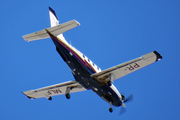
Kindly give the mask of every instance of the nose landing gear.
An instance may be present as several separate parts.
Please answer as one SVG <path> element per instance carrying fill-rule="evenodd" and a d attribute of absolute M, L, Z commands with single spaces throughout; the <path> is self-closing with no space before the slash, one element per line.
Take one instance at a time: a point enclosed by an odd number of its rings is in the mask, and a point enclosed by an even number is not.
<path fill-rule="evenodd" d="M 113 111 L 112 107 L 110 107 L 109 110 L 110 113 L 114 112 Z"/>
<path fill-rule="evenodd" d="M 109 111 L 111 114 L 113 111 L 112 106 L 112 102 L 110 102 L 110 106 Z"/>

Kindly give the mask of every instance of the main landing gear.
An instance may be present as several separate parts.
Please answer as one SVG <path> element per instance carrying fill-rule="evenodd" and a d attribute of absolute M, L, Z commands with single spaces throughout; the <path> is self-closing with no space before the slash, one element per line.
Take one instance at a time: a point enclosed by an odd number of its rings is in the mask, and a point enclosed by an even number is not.
<path fill-rule="evenodd" d="M 68 93 L 65 95 L 67 99 L 70 99 L 70 94 Z"/>
<path fill-rule="evenodd" d="M 52 97 L 49 97 L 48 100 L 52 100 Z"/>
<path fill-rule="evenodd" d="M 70 92 L 71 88 L 69 87 L 67 87 L 66 90 L 65 95 L 67 99 L 70 99 Z"/>
<path fill-rule="evenodd" d="M 112 84 L 111 80 L 110 82 L 109 80 L 107 83 L 108 86 L 111 86 Z"/>
<path fill-rule="evenodd" d="M 112 73 L 110 76 L 110 79 L 107 83 L 108 86 L 111 86 L 114 81 L 114 75 Z"/>

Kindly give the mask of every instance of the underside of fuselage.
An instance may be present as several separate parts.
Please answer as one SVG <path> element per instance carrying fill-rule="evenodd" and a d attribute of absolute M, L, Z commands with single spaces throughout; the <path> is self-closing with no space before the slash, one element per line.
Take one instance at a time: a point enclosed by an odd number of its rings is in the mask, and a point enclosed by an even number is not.
<path fill-rule="evenodd" d="M 74 77 L 76 81 L 80 83 L 82 86 L 88 90 L 90 89 L 94 91 L 97 94 L 103 99 L 107 102 L 115 106 L 120 106 L 122 103 L 119 97 L 113 89 L 111 89 L 111 87 L 105 84 L 100 83 L 96 80 L 89 76 L 94 73 L 96 72 L 92 70 L 83 65 L 81 58 L 78 58 L 78 56 L 76 52 L 75 52 L 70 48 L 64 44 L 56 37 L 49 33 L 51 38 L 53 41 L 56 47 L 57 52 L 59 53 L 63 60 L 64 60 L 71 70 Z"/>

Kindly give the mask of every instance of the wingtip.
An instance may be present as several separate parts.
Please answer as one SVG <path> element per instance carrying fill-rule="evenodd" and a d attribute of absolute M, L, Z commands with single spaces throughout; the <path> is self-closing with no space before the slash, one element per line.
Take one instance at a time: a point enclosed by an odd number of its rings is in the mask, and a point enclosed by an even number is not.
<path fill-rule="evenodd" d="M 27 95 L 23 92 L 22 92 L 27 98 L 32 99 L 36 99 Z"/>
<path fill-rule="evenodd" d="M 153 52 L 155 53 L 157 57 L 156 61 L 158 61 L 162 59 L 162 56 L 156 51 Z"/>

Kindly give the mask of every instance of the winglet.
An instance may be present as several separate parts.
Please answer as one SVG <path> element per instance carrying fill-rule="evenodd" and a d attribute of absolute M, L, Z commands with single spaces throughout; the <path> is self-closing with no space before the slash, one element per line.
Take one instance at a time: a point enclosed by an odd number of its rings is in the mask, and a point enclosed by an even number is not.
<path fill-rule="evenodd" d="M 157 57 L 156 61 L 158 61 L 162 59 L 162 56 L 156 51 L 152 51 L 156 54 Z"/>

